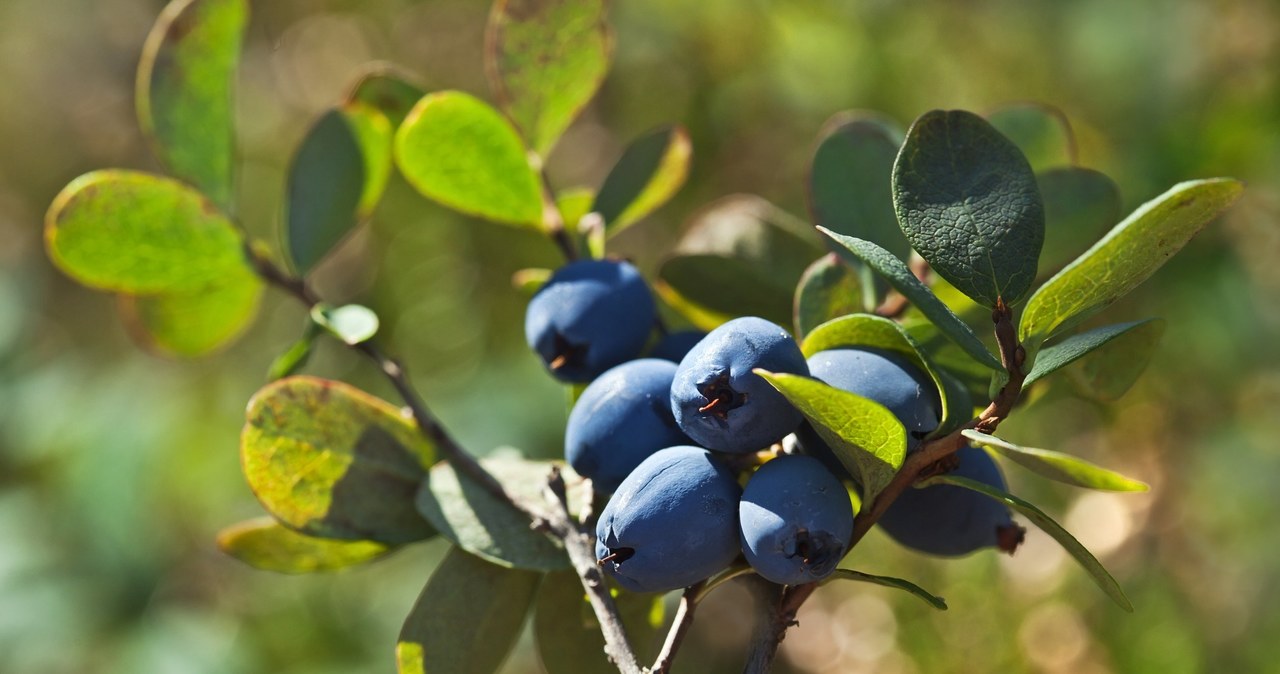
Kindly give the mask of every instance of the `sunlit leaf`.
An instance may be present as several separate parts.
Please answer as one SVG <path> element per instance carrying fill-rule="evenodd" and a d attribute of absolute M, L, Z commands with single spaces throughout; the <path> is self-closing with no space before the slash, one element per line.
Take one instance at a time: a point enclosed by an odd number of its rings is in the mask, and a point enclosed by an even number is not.
<path fill-rule="evenodd" d="M 1053 480 L 1084 488 L 1113 491 L 1148 491 L 1148 485 L 1070 455 L 1043 449 L 1023 447 L 971 429 L 967 429 L 961 432 L 968 439 L 995 451 L 1027 469 Z"/>
<path fill-rule="evenodd" d="M 527 268 L 518 270 L 512 275 L 512 286 L 519 292 L 527 297 L 531 297 L 552 277 L 553 271 L 545 268 Z"/>
<path fill-rule="evenodd" d="M 312 320 L 317 324 L 348 345 L 355 345 L 369 340 L 376 334 L 379 327 L 378 315 L 368 308 L 360 305 L 346 305 L 333 308 L 320 303 L 311 309 Z"/>
<path fill-rule="evenodd" d="M 932 594 L 913 583 L 899 578 L 874 575 L 848 569 L 838 568 L 825 582 L 836 580 L 848 580 L 865 582 L 906 591 L 938 610 L 945 611 L 948 607 L 944 599 Z"/>
<path fill-rule="evenodd" d="M 180 357 L 198 357 L 215 352 L 240 336 L 256 316 L 264 285 L 255 275 L 245 270 L 229 277 L 225 283 L 194 292 L 143 296 L 121 295 L 119 303 L 122 317 L 132 336 L 146 348 L 162 354 Z"/>
<path fill-rule="evenodd" d="M 220 531 L 217 537 L 217 545 L 225 553 L 254 568 L 282 573 L 295 574 L 337 570 L 365 563 L 380 558 L 394 549 L 375 541 L 359 541 L 337 540 L 304 535 L 286 527 L 270 517 L 262 517 L 233 525 Z"/>
<path fill-rule="evenodd" d="M 683 185 L 688 172 L 692 147 L 687 131 L 680 125 L 660 127 L 642 136 L 631 143 L 610 171 L 600 189 L 592 209 L 602 217 L 609 235 L 618 232 L 656 210 L 670 199 Z"/>

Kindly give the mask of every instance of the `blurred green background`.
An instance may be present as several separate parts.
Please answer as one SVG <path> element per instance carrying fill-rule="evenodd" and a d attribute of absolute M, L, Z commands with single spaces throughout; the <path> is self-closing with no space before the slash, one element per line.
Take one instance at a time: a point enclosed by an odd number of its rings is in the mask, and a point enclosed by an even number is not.
<path fill-rule="evenodd" d="M 905 123 L 932 107 L 984 110 L 1027 99 L 1065 110 L 1080 137 L 1082 164 L 1112 174 L 1123 190 L 1127 210 L 1183 179 L 1229 174 L 1249 182 L 1244 200 L 1106 318 L 1165 317 L 1170 326 L 1146 377 L 1114 408 L 1083 402 L 1059 381 L 1001 430 L 1017 442 L 1078 453 L 1153 484 L 1148 495 L 1084 494 L 1008 469 L 1012 490 L 1043 505 L 1110 566 L 1138 608 L 1132 616 L 1114 607 L 1048 537 L 1035 530 L 1013 559 L 987 553 L 952 562 L 920 558 L 873 533 L 849 562 L 861 570 L 909 577 L 950 600 L 946 614 L 879 587 L 824 588 L 804 609 L 782 648 L 783 667 L 805 672 L 1280 672 L 1271 651 L 1280 632 L 1280 529 L 1273 521 L 1280 462 L 1280 94 L 1280 6 L 1272 0 L 989 0 L 897 2 L 886 0 L 617 0 L 617 62 L 601 93 L 549 161 L 557 186 L 596 185 L 627 139 L 666 120 L 686 123 L 696 144 L 691 182 L 673 204 L 615 239 L 614 249 L 652 271 L 695 207 L 725 193 L 756 192 L 799 215 L 811 144 L 825 117 L 845 108 L 879 109 Z M 188 363 L 150 357 L 129 341 L 110 297 L 77 286 L 52 268 L 42 249 L 42 214 L 59 188 L 84 171 L 109 166 L 159 170 L 134 122 L 132 82 L 143 39 L 163 4 L 158 0 L 0 0 L 0 505 L 0 671 L 8 673 L 391 672 L 398 627 L 444 545 L 418 545 L 369 567 L 333 575 L 286 577 L 251 570 L 217 552 L 212 540 L 219 527 L 261 513 L 239 472 L 237 441 L 244 407 L 273 357 L 297 337 L 305 316 L 287 299 L 272 294 L 246 338 L 218 356 Z M 513 270 L 556 264 L 556 250 L 534 234 L 455 216 L 395 183 L 376 218 L 321 268 L 317 285 L 328 298 L 368 303 L 384 317 L 384 335 L 446 425 L 475 452 L 510 445 L 536 456 L 556 456 L 566 413 L 562 388 L 545 376 L 520 336 L 524 300 L 509 287 Z M 480 55 L 487 3 L 480 0 L 275 0 L 256 4 L 238 91 L 244 224 L 274 243 L 287 160 L 311 118 L 340 96 L 362 62 L 383 58 L 411 68 L 432 89 L 459 88 L 488 97 Z M 730 585 L 707 601 L 676 671 L 737 671 L 746 639 L 745 594 Z M 326 343 L 307 369 L 394 398 L 366 364 Z M 537 672 L 540 666 L 526 636 L 506 670 Z"/>

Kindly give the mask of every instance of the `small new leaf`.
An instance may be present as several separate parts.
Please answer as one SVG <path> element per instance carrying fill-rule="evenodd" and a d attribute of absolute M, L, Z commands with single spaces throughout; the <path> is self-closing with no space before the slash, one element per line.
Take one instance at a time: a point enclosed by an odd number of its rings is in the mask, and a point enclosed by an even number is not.
<path fill-rule="evenodd" d="M 907 436 L 905 428 L 887 408 L 871 400 L 830 386 L 808 377 L 755 369 L 755 373 L 761 376 L 780 392 L 810 423 L 853 477 L 864 489 L 862 495 L 864 502 L 870 502 L 893 478 L 905 458 Z"/>
<path fill-rule="evenodd" d="M 962 435 L 972 441 L 995 451 L 1027 469 L 1053 480 L 1083 488 L 1111 491 L 1133 492 L 1148 491 L 1148 485 L 1070 455 L 1043 449 L 1023 447 L 971 429 L 962 430 Z"/>
<path fill-rule="evenodd" d="M 911 127 L 893 168 L 894 203 L 900 226 L 913 247 L 930 264 L 933 270 L 963 293 L 987 307 L 995 307 L 999 298 L 1011 306 L 1023 297 L 1034 281 L 1045 228 L 1044 210 L 1034 174 L 1018 147 L 978 116 L 968 112 L 934 110 L 920 117 Z"/>
<path fill-rule="evenodd" d="M 906 591 L 938 610 L 943 611 L 949 610 L 944 598 L 938 597 L 909 581 L 900 578 L 874 575 L 848 569 L 838 568 L 830 577 L 823 581 L 824 584 L 835 580 L 845 580 L 865 582 Z"/>
<path fill-rule="evenodd" d="M 308 536 L 283 526 L 273 518 L 262 517 L 232 525 L 217 534 L 217 546 L 225 553 L 257 569 L 289 574 L 301 574 L 343 569 L 376 560 L 395 549 L 374 541 L 346 541 Z"/>
<path fill-rule="evenodd" d="M 379 327 L 379 318 L 372 310 L 360 305 L 347 305 L 335 308 L 322 304 L 316 304 L 309 313 L 314 322 L 345 343 L 352 346 L 365 342 L 375 336 Z"/>

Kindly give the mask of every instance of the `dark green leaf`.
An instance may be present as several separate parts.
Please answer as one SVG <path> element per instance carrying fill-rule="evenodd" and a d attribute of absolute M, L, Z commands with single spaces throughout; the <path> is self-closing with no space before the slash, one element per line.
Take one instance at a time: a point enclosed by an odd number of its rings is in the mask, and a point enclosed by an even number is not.
<path fill-rule="evenodd" d="M 822 323 L 841 316 L 871 309 L 866 304 L 859 272 L 863 266 L 856 270 L 832 253 L 828 253 L 814 262 L 806 269 L 796 287 L 794 300 L 793 319 L 797 336 L 803 337 Z"/>
<path fill-rule="evenodd" d="M 508 224 L 537 227 L 542 223 L 541 180 L 531 165 L 523 142 L 510 122 L 486 103 L 468 94 L 456 91 L 429 93 L 415 106 L 396 133 L 394 144 L 396 162 L 407 181 L 423 195 L 461 212 Z"/>
<path fill-rule="evenodd" d="M 195 185 L 223 209 L 230 209 L 233 198 L 235 149 L 233 91 L 242 41 L 249 15 L 249 0 L 174 0 L 162 12 L 145 43 L 137 77 L 136 104 L 142 130 L 150 137 L 158 155 L 176 176 Z"/>
<path fill-rule="evenodd" d="M 974 359 L 994 370 L 1003 370 L 999 360 L 985 347 L 975 333 L 933 294 L 926 285 L 920 282 L 902 261 L 883 249 L 867 241 L 839 234 L 818 226 L 819 231 L 830 239 L 831 249 L 844 258 L 864 262 L 885 278 L 934 324 L 940 332 L 953 341 Z"/>
<path fill-rule="evenodd" d="M 1115 338 L 1103 347 L 1087 355 L 1067 370 L 1080 393 L 1085 396 L 1104 403 L 1113 403 L 1126 393 L 1146 368 L 1165 329 L 1165 322 L 1159 318 L 1142 323 L 1132 330 Z"/>
<path fill-rule="evenodd" d="M 364 72 L 352 88 L 346 100 L 347 103 L 360 103 L 370 106 L 386 115 L 393 127 L 398 127 L 416 104 L 424 95 L 422 88 L 411 82 L 411 77 L 390 64 L 374 63 Z"/>
<path fill-rule="evenodd" d="M 967 429 L 961 432 L 970 441 L 992 449 L 1027 469 L 1053 480 L 1079 487 L 1102 490 L 1132 492 L 1149 490 L 1148 485 L 1070 455 L 1043 449 L 1023 447 L 971 429 Z"/>
<path fill-rule="evenodd" d="M 1112 180 L 1100 172 L 1078 167 L 1061 167 L 1038 174 L 1037 179 L 1045 208 L 1046 232 L 1038 266 L 1040 277 L 1054 272 L 1080 255 L 1121 218 L 1121 199 L 1119 189 Z"/>
<path fill-rule="evenodd" d="M 345 343 L 353 346 L 369 340 L 376 334 L 379 327 L 379 318 L 372 310 L 360 305 L 347 305 L 335 308 L 322 304 L 317 304 L 310 312 L 312 320 L 317 324 Z"/>
<path fill-rule="evenodd" d="M 903 234 L 894 211 L 891 179 L 894 163 L 904 134 L 894 123 L 879 116 L 844 112 L 836 115 L 825 124 L 812 160 L 808 181 L 808 204 L 814 223 L 840 233 L 874 242 L 901 259 L 907 259 L 911 253 L 910 246 Z"/>
<path fill-rule="evenodd" d="M 904 427 L 888 409 L 876 402 L 830 386 L 812 378 L 757 369 L 753 370 L 782 393 L 793 406 L 803 414 L 852 476 L 863 487 L 862 500 L 869 503 L 890 482 L 905 458 L 907 434 Z"/>
<path fill-rule="evenodd" d="M 1040 379 L 1102 347 L 1117 338 L 1156 319 L 1145 320 L 1105 326 L 1071 336 L 1040 351 L 1035 357 L 1034 363 L 1023 384 L 1024 389 Z"/>
<path fill-rule="evenodd" d="M 993 308 L 1001 297 L 1006 304 L 1013 305 L 1025 295 L 1034 280 L 1045 229 L 1044 209 L 1033 172 L 1019 149 L 983 119 L 969 112 L 934 110 L 920 117 L 911 127 L 893 168 L 893 195 L 898 220 L 909 242 L 938 274 L 975 301 Z"/>
<path fill-rule="evenodd" d="M 283 526 L 271 517 L 263 517 L 239 523 L 223 529 L 217 536 L 217 545 L 223 552 L 257 569 L 291 574 L 299 574 L 342 569 L 376 560 L 394 549 L 375 541 L 348 541 L 306 536 Z"/>
<path fill-rule="evenodd" d="M 560 543 L 543 533 L 532 530 L 527 517 L 468 478 L 461 476 L 448 463 L 441 463 L 431 470 L 416 498 L 418 511 L 445 537 L 463 549 L 502 566 L 543 571 L 568 568 L 569 560 Z M 537 505 L 546 503 L 544 490 L 553 463 L 511 458 L 483 459 L 482 464 L 515 498 Z M 584 482 L 563 464 L 558 464 L 569 488 L 571 510 L 576 512 L 577 503 L 582 497 Z"/>
<path fill-rule="evenodd" d="M 937 484 L 949 484 L 964 487 L 984 494 L 1016 510 L 1057 541 L 1086 570 L 1097 585 L 1118 605 L 1126 611 L 1133 612 L 1133 606 L 1115 580 L 1096 558 L 1068 532 L 1035 506 L 1019 498 L 981 482 L 955 475 L 944 474 L 927 479 L 915 485 L 921 488 Z"/>
<path fill-rule="evenodd" d="M 1241 182 L 1231 179 L 1220 178 L 1180 183 L 1155 199 L 1145 204 L 1116 226 L 1100 241 L 1038 289 L 1027 302 L 1019 324 L 1019 339 L 1032 354 L 1048 338 L 1078 324 L 1086 318 L 1109 305 L 1132 290 L 1157 270 L 1198 232 L 1235 201 L 1244 188 Z"/>
<path fill-rule="evenodd" d="M 612 37 L 607 22 L 606 2 L 602 0 L 499 0 L 492 6 L 486 37 L 486 64 L 493 88 L 506 111 L 523 132 L 531 147 L 542 156 L 546 156 L 564 131 L 595 94 L 608 71 L 612 48 Z"/>
<path fill-rule="evenodd" d="M 248 267 L 240 234 L 229 220 L 202 194 L 175 180 L 121 169 L 92 172 L 75 179 L 56 197 L 46 217 L 45 239 L 51 259 L 68 275 L 83 284 L 100 289 L 133 294 L 189 294 L 221 285 L 231 278 L 242 277 Z"/>
<path fill-rule="evenodd" d="M 571 570 L 546 574 L 539 588 L 534 610 L 534 633 L 540 658 L 548 674 L 615 674 L 618 670 L 606 657 L 599 623 L 589 603 L 577 574 Z M 663 594 L 640 594 L 618 590 L 614 598 L 630 643 L 640 661 L 648 661 L 656 656 L 658 634 L 664 618 Z"/>
<path fill-rule="evenodd" d="M 987 120 L 1002 134 L 1015 143 L 1036 171 L 1075 162 L 1077 153 L 1074 133 L 1065 115 L 1058 109 L 1047 105 L 1032 103 L 1022 103 L 1009 106 L 996 111 L 987 116 Z"/>
<path fill-rule="evenodd" d="M 849 569 L 838 568 L 825 582 L 829 582 L 833 580 L 848 580 L 864 582 L 903 590 L 915 596 L 939 611 L 946 611 L 948 607 L 944 599 L 932 594 L 915 584 L 905 580 L 893 577 L 872 575 Z"/>
<path fill-rule="evenodd" d="M 679 125 L 667 125 L 649 132 L 631 143 L 608 174 L 595 200 L 592 210 L 600 214 L 610 235 L 616 233 L 651 213 L 669 200 L 683 185 L 687 175 L 692 151 L 692 147 L 687 131 Z"/>
<path fill-rule="evenodd" d="M 215 352 L 240 336 L 256 316 L 264 284 L 248 270 L 243 270 L 230 277 L 222 284 L 191 293 L 138 296 L 119 295 L 121 315 L 132 336 L 146 348 L 164 355 L 183 357 L 199 357 Z"/>
<path fill-rule="evenodd" d="M 414 510 L 414 494 L 435 459 L 434 450 L 400 409 L 345 384 L 311 377 L 292 377 L 267 385 L 251 399 L 241 440 L 242 464 L 249 485 L 265 508 L 282 523 L 305 534 L 329 538 L 402 544 L 433 536 L 433 528 Z"/>
<path fill-rule="evenodd" d="M 455 548 L 450 550 L 431 576 L 403 625 L 396 648 L 398 674 L 491 674 L 498 670 L 517 641 L 541 577 L 538 573 L 501 568 Z"/>

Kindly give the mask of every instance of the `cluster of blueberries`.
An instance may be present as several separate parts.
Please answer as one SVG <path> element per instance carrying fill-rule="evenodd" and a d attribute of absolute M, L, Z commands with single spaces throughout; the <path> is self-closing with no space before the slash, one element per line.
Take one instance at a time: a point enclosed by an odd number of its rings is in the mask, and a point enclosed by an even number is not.
<path fill-rule="evenodd" d="M 654 300 L 640 273 L 622 260 L 575 261 L 558 270 L 530 301 L 526 316 L 526 339 L 556 377 L 569 382 L 589 383 L 570 412 L 565 438 L 566 461 L 601 492 L 612 494 L 597 523 L 597 560 L 625 589 L 642 592 L 665 591 L 689 586 L 730 565 L 740 553 L 760 576 L 781 584 L 811 583 L 830 575 L 846 553 L 853 526 L 852 504 L 844 482 L 857 483 L 795 407 L 752 369 L 809 376 L 878 402 L 893 412 L 908 430 L 909 452 L 939 425 L 940 403 L 933 380 L 900 354 L 872 348 L 838 348 L 805 358 L 788 331 L 762 318 L 744 317 L 729 321 L 709 333 L 686 332 L 669 335 L 638 360 L 657 318 Z M 957 556 L 990 546 L 1007 547 L 1009 537 L 1019 532 L 1006 507 L 975 492 L 943 484 L 909 491 L 896 500 L 878 523 L 903 545 L 931 554 Z M 765 449 L 794 433 L 799 451 L 769 460 L 751 474 L 743 487 L 724 459 Z M 969 446 L 959 451 L 955 473 L 1004 489 L 998 467 L 984 451 Z"/>

